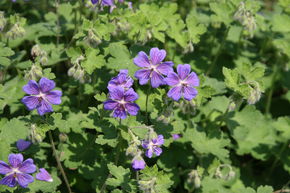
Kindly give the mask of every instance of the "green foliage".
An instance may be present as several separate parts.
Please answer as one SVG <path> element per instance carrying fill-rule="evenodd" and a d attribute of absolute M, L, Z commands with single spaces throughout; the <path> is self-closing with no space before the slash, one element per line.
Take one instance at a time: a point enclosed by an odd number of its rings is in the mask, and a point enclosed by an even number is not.
<path fill-rule="evenodd" d="M 50 1 L 1 0 L 0 5 L 0 160 L 7 162 L 10 153 L 22 153 L 25 159 L 32 158 L 37 168 L 46 168 L 54 179 L 52 183 L 36 180 L 25 189 L 18 187 L 11 188 L 0 184 L 0 192 L 7 193 L 37 192 L 52 193 L 69 192 L 55 157 L 59 159 L 68 179 L 68 183 L 73 192 L 152 193 L 186 192 L 207 193 L 269 193 L 289 190 L 290 159 L 290 110 L 290 1 L 234 0 L 162 1 L 158 0 L 134 1 L 131 10 L 129 1 L 120 2 L 115 0 L 116 7 L 93 5 L 90 0 Z M 153 89 L 150 84 L 140 85 L 134 74 L 141 68 L 135 65 L 133 59 L 143 50 L 148 56 L 152 47 L 157 47 L 166 51 L 165 61 L 173 61 L 175 73 L 178 64 L 189 64 L 199 78 L 198 95 L 190 101 L 182 99 L 174 101 L 166 95 L 171 87 L 164 85 Z M 127 69 L 134 82 L 133 87 L 139 96 L 136 102 L 141 109 L 136 116 L 129 116 L 121 121 L 113 117 L 111 111 L 105 110 L 103 104 L 110 95 L 106 85 L 122 69 Z M 25 94 L 21 88 L 31 79 L 38 81 L 42 76 L 56 81 L 56 90 L 62 91 L 61 105 L 53 105 L 53 112 L 40 117 L 36 110 L 28 111 L 21 101 Z M 163 135 L 164 139 L 161 156 L 146 157 L 142 142 L 157 135 Z M 33 143 L 27 150 L 20 152 L 15 143 L 20 139 L 28 140 Z M 145 169 L 136 172 L 132 167 L 133 160 L 143 160 L 147 163 Z M 51 133 L 56 150 L 55 156 L 49 133 Z M 173 134 L 178 134 L 181 138 L 173 139 Z"/>

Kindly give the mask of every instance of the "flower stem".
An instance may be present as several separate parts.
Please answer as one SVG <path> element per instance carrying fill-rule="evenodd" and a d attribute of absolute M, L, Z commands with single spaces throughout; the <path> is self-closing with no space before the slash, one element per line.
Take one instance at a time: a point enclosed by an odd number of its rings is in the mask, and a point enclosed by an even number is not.
<path fill-rule="evenodd" d="M 147 124 L 149 124 L 149 120 L 148 109 L 148 105 L 149 97 L 151 89 L 151 87 L 149 84 L 149 89 L 147 90 L 146 97 L 146 101 L 145 106 L 146 104 L 146 112 L 145 117 L 146 115 Z"/>
<path fill-rule="evenodd" d="M 118 135 L 117 140 L 119 142 L 117 146 L 117 153 L 115 157 L 115 161 L 114 164 L 117 165 L 118 163 L 121 151 L 120 148 L 121 150 L 121 138 L 122 140 L 121 134 L 121 130 Z M 108 179 L 112 177 L 112 175 L 110 172 L 109 174 L 105 180 L 104 183 L 101 188 L 100 193 L 104 193 L 106 190 L 106 185 L 107 185 L 106 183 L 107 179 Z M 121 118 L 119 121 L 119 125 L 120 127 L 122 123 L 121 122 Z"/>
<path fill-rule="evenodd" d="M 72 193 L 67 177 L 65 172 L 63 168 L 59 158 L 57 154 L 55 146 L 52 135 L 51 131 L 48 131 L 48 133 L 49 137 L 53 152 L 54 155 L 59 169 L 62 175 L 66 185 L 69 193 Z"/>

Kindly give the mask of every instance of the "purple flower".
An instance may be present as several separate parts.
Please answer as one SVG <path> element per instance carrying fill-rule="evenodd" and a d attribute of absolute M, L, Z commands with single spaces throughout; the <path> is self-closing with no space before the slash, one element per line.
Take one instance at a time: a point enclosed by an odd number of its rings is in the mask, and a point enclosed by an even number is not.
<path fill-rule="evenodd" d="M 166 51 L 164 50 L 160 50 L 157 48 L 152 48 L 150 51 L 150 59 L 146 54 L 146 53 L 142 51 L 138 53 L 138 56 L 134 58 L 134 64 L 142 68 L 143 69 L 136 71 L 135 76 L 139 80 L 139 84 L 143 85 L 147 83 L 150 78 L 152 87 L 155 88 L 159 87 L 161 85 L 165 84 L 163 75 L 167 75 L 168 73 L 173 71 L 172 66 L 173 66 L 173 62 L 169 61 L 165 62 L 161 62 L 165 59 L 166 55 Z"/>
<path fill-rule="evenodd" d="M 185 100 L 191 100 L 196 97 L 197 93 L 198 93 L 196 89 L 193 87 L 199 86 L 199 79 L 195 72 L 191 72 L 190 74 L 191 68 L 189 64 L 185 64 L 183 65 L 179 64 L 177 67 L 177 74 L 174 72 L 170 72 L 165 80 L 166 82 L 169 86 L 173 86 L 166 95 L 177 101 L 183 96 Z"/>
<path fill-rule="evenodd" d="M 21 187 L 25 188 L 29 185 L 28 184 L 33 182 L 34 180 L 33 176 L 29 175 L 30 174 L 35 172 L 36 171 L 36 167 L 33 163 L 33 159 L 28 159 L 23 162 L 23 158 L 22 154 L 10 154 L 8 158 L 9 162 L 9 165 L 2 161 L 0 161 L 0 174 L 4 174 L 5 176 L 2 180 L 1 178 L 0 184 L 9 186 L 10 187 L 15 187 L 18 183 Z"/>
<path fill-rule="evenodd" d="M 131 88 L 127 90 L 126 90 L 122 87 L 118 86 L 120 87 L 112 88 L 110 91 L 110 95 L 109 97 L 110 99 L 104 102 L 104 109 L 109 110 L 113 110 L 113 115 L 116 119 L 118 117 L 124 120 L 127 116 L 127 112 L 128 114 L 136 116 L 140 108 L 137 104 L 133 103 L 133 102 L 139 98 L 138 94 Z"/>
<path fill-rule="evenodd" d="M 133 79 L 129 76 L 128 75 L 128 70 L 120 70 L 119 74 L 115 77 L 110 80 L 108 84 L 108 89 L 111 90 L 114 88 L 118 87 L 119 86 L 123 87 L 125 90 L 130 88 L 133 84 Z"/>
<path fill-rule="evenodd" d="M 32 110 L 37 109 L 38 112 L 41 116 L 49 112 L 53 112 L 52 104 L 57 105 L 61 103 L 61 100 L 62 92 L 58 90 L 51 91 L 55 88 L 55 82 L 46 78 L 41 78 L 39 82 L 39 84 L 35 81 L 34 80 L 30 80 L 27 85 L 23 86 L 23 91 L 32 96 L 27 96 L 23 97 L 22 102 L 23 103 L 25 104 L 28 109 L 28 110 Z"/>
<path fill-rule="evenodd" d="M 145 161 L 141 158 L 142 159 L 133 159 L 132 164 L 133 169 L 134 169 L 138 171 L 139 170 L 143 170 L 144 169 L 146 165 Z"/>
<path fill-rule="evenodd" d="M 149 158 L 151 158 L 153 155 L 154 153 L 157 157 L 158 156 L 162 153 L 162 149 L 158 146 L 161 146 L 164 142 L 164 140 L 163 135 L 158 135 L 158 137 L 150 140 L 144 140 L 142 144 L 143 148 L 147 149 L 146 153 L 144 154 Z"/>
<path fill-rule="evenodd" d="M 36 174 L 36 179 L 42 181 L 53 182 L 53 180 L 51 176 L 46 170 L 47 169 L 41 168 L 39 170 L 40 172 Z"/>
<path fill-rule="evenodd" d="M 181 136 L 178 134 L 172 134 L 173 141 L 174 140 L 176 140 L 180 138 Z"/>
<path fill-rule="evenodd" d="M 22 139 L 21 139 L 17 141 L 16 145 L 19 151 L 23 151 L 30 147 L 31 143 L 32 144 L 30 141 L 26 141 Z"/>

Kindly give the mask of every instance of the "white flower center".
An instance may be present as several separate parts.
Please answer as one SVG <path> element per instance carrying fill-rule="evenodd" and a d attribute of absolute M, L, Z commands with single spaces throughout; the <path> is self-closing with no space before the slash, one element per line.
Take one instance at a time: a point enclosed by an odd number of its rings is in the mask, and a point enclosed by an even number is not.
<path fill-rule="evenodd" d="M 12 168 L 12 171 L 6 174 L 6 176 L 8 176 L 12 174 L 21 173 L 18 169 L 19 168 Z"/>
<path fill-rule="evenodd" d="M 122 100 L 118 102 L 121 104 L 123 104 L 123 105 L 127 103 L 123 98 Z"/>

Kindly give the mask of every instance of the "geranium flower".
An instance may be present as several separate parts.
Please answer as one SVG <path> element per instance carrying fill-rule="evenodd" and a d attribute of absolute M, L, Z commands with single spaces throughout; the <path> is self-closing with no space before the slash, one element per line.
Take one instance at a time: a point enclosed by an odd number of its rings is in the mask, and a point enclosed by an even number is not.
<path fill-rule="evenodd" d="M 185 100 L 191 100 L 197 96 L 198 92 L 194 87 L 199 86 L 199 79 L 195 72 L 191 72 L 190 74 L 191 68 L 189 64 L 185 64 L 183 65 L 179 64 L 177 67 L 177 74 L 174 72 L 170 72 L 165 80 L 168 85 L 172 87 L 167 94 L 168 96 L 169 97 L 177 101 L 183 96 Z"/>
<path fill-rule="evenodd" d="M 147 140 L 143 141 L 142 145 L 144 149 L 148 149 L 147 150 L 145 154 L 148 158 L 151 158 L 153 155 L 154 154 L 157 156 L 161 155 L 162 151 L 163 150 L 159 147 L 164 144 L 164 140 L 163 135 L 158 135 L 158 137 L 150 140 Z"/>
<path fill-rule="evenodd" d="M 152 48 L 150 51 L 150 59 L 146 54 L 146 53 L 142 51 L 138 53 L 138 56 L 134 58 L 134 64 L 142 68 L 143 69 L 136 71 L 135 76 L 138 80 L 139 78 L 139 83 L 142 85 L 146 84 L 149 80 L 151 80 L 151 84 L 153 88 L 159 87 L 161 85 L 165 84 L 163 75 L 167 75 L 168 73 L 173 71 L 172 66 L 174 65 L 173 62 L 169 61 L 165 62 L 161 62 L 165 59 L 166 55 L 166 51 L 164 50 L 160 50 L 157 48 Z"/>
<path fill-rule="evenodd" d="M 32 110 L 37 109 L 38 112 L 41 116 L 49 112 L 53 112 L 52 104 L 56 105 L 61 104 L 61 100 L 62 92 L 58 90 L 51 91 L 55 88 L 55 82 L 46 78 L 41 78 L 39 82 L 39 84 L 35 81 L 34 80 L 30 80 L 27 85 L 23 86 L 23 91 L 32 96 L 27 96 L 23 97 L 22 102 L 23 103 L 25 104 L 28 109 L 28 110 Z"/>
<path fill-rule="evenodd" d="M 122 87 L 119 86 L 110 90 L 110 95 L 109 97 L 110 99 L 104 102 L 104 109 L 109 110 L 113 110 L 113 115 L 116 119 L 117 118 L 125 119 L 127 116 L 127 112 L 128 114 L 136 116 L 140 108 L 137 104 L 133 103 L 133 102 L 139 98 L 138 94 L 131 88 L 127 90 L 126 90 Z"/>
<path fill-rule="evenodd" d="M 21 187 L 25 188 L 29 185 L 28 184 L 32 183 L 34 180 L 33 176 L 29 175 L 30 174 L 35 172 L 36 171 L 36 167 L 34 164 L 32 159 L 28 159 L 23 162 L 23 158 L 22 154 L 10 154 L 8 158 L 9 162 L 9 165 L 4 162 L 5 161 L 0 161 L 0 174 L 4 174 L 5 176 L 0 182 L 0 184 L 9 186 L 10 187 L 15 187 L 18 183 Z"/>

